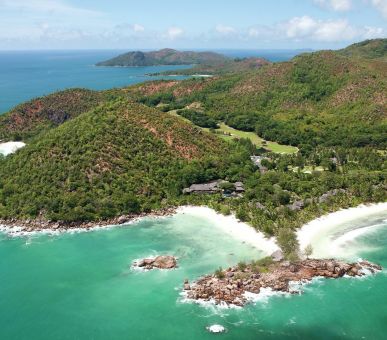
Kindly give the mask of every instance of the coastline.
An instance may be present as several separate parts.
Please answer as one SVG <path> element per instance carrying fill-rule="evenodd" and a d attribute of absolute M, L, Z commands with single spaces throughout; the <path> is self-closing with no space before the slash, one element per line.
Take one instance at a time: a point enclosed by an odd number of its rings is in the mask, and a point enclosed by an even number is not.
<path fill-rule="evenodd" d="M 249 244 L 261 251 L 267 256 L 279 249 L 274 237 L 269 239 L 265 237 L 263 233 L 257 230 L 246 223 L 240 221 L 233 215 L 225 216 L 206 206 L 189 206 L 170 207 L 147 213 L 123 215 L 110 219 L 101 221 L 83 222 L 56 222 L 40 220 L 26 220 L 24 221 L 15 219 L 7 220 L 0 219 L 0 231 L 9 236 L 15 237 L 20 236 L 28 236 L 34 234 L 45 234 L 56 235 L 67 232 L 83 232 L 107 229 L 128 225 L 138 222 L 145 218 L 160 218 L 173 216 L 179 214 L 190 214 L 210 219 L 214 225 L 241 242 Z M 319 217 L 305 224 L 296 231 L 300 245 L 300 249 L 304 249 L 319 233 L 334 230 L 337 225 L 359 218 L 365 217 L 369 215 L 385 211 L 387 212 L 387 202 L 377 203 L 362 204 L 356 207 L 339 210 Z"/>
<path fill-rule="evenodd" d="M 156 211 L 134 215 L 125 215 L 103 221 L 78 223 L 74 222 L 70 223 L 41 221 L 22 221 L 15 219 L 7 221 L 0 219 L 0 231 L 11 237 L 18 237 L 35 235 L 39 234 L 54 235 L 58 235 L 64 233 L 72 233 L 93 231 L 121 227 L 133 224 L 147 218 L 162 218 L 182 214 L 188 214 L 209 219 L 213 225 L 240 242 L 249 244 L 267 256 L 279 249 L 274 238 L 267 239 L 263 233 L 257 230 L 245 223 L 240 221 L 233 215 L 225 216 L 206 206 L 181 206 L 179 207 L 171 207 Z"/>
<path fill-rule="evenodd" d="M 347 228 L 342 235 L 338 235 L 336 240 L 330 239 L 328 234 L 340 232 L 340 226 L 344 225 L 353 221 L 360 219 L 364 219 L 372 215 L 385 212 L 387 213 L 387 202 L 382 202 L 380 203 L 362 204 L 358 206 L 340 210 L 324 215 L 305 224 L 300 228 L 296 232 L 301 251 L 307 246 L 311 244 L 314 249 L 312 256 L 320 258 L 327 257 L 348 257 L 339 255 L 343 255 L 338 247 L 342 243 L 350 241 L 361 235 L 373 230 L 374 226 L 368 226 L 352 229 L 354 228 Z M 320 249 L 315 249 L 315 245 L 319 242 L 321 243 L 324 236 L 329 239 L 329 243 L 325 244 L 324 250 Z M 337 245 L 338 241 L 343 241 Z"/>
<path fill-rule="evenodd" d="M 41 234 L 58 235 L 62 233 L 69 233 L 84 232 L 107 229 L 133 224 L 145 218 L 159 218 L 171 216 L 175 214 L 177 209 L 175 206 L 166 208 L 145 213 L 125 215 L 118 216 L 111 219 L 99 221 L 79 222 L 72 222 L 29 220 L 23 221 L 15 219 L 5 220 L 0 219 L 0 231 L 11 237 L 28 236 L 35 234 Z"/>
<path fill-rule="evenodd" d="M 242 307 L 248 303 L 257 301 L 265 297 L 276 294 L 299 294 L 303 291 L 301 286 L 320 278 L 335 279 L 346 277 L 361 277 L 378 273 L 382 270 L 381 266 L 364 260 L 356 262 L 350 263 L 339 261 L 332 259 L 306 259 L 293 262 L 285 261 L 268 263 L 249 264 L 242 268 L 239 266 L 231 267 L 225 270 L 218 271 L 214 274 L 205 275 L 191 284 L 186 280 L 184 284 L 184 296 L 186 300 L 201 303 L 209 303 L 222 306 L 235 306 Z"/>
<path fill-rule="evenodd" d="M 1 142 L 0 140 L 0 154 L 1 154 L 5 157 L 11 154 L 16 152 L 19 148 L 20 149 L 27 145 L 23 142 L 13 142 L 15 141 Z"/>
<path fill-rule="evenodd" d="M 274 237 L 269 239 L 261 232 L 255 229 L 246 223 L 240 221 L 233 215 L 225 216 L 206 206 L 183 206 L 176 209 L 176 214 L 188 214 L 206 218 L 210 220 L 216 227 L 220 228 L 223 232 L 228 234 L 235 239 L 248 244 L 263 252 L 267 256 L 280 249 L 276 242 Z"/>

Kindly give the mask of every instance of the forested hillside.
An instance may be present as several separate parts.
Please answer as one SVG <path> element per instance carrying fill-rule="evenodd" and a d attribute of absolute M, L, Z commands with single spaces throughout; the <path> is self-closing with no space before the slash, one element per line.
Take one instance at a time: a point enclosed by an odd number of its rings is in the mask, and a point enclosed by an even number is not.
<path fill-rule="evenodd" d="M 387 74 L 386 63 L 380 60 L 343 56 L 340 52 L 322 51 L 299 56 L 288 62 L 266 65 L 258 70 L 228 73 L 211 78 L 149 82 L 125 88 L 98 92 L 78 89 L 63 91 L 19 105 L 0 119 L 0 138 L 6 140 L 23 139 L 28 145 L 11 156 L 0 157 L 0 219 L 9 220 L 14 218 L 24 221 L 31 219 L 70 222 L 105 220 L 122 214 L 137 213 L 183 204 L 206 204 L 225 214 L 235 213 L 237 217 L 269 235 L 275 235 L 287 256 L 295 255 L 297 247 L 294 230 L 306 222 L 327 212 L 362 203 L 386 201 L 386 171 L 387 167 L 386 136 Z M 299 146 L 299 152 L 288 154 L 271 153 L 248 137 L 225 139 L 215 129 L 220 122 L 240 130 L 249 131 L 269 140 Z M 210 195 L 183 195 L 182 189 L 190 185 L 219 179 L 227 181 L 223 191 Z M 236 182 L 243 182 L 245 190 L 242 195 L 231 195 L 228 191 Z M 251 156 L 259 157 L 260 163 L 252 162 Z"/>
<path fill-rule="evenodd" d="M 72 118 L 97 106 L 104 101 L 105 95 L 100 92 L 83 89 L 71 89 L 54 93 L 50 95 L 34 99 L 25 103 L 19 105 L 4 115 L 0 115 L 0 140 L 25 140 L 51 128 L 59 125 Z"/>
<path fill-rule="evenodd" d="M 369 59 L 379 59 L 387 61 L 387 39 L 376 39 L 372 40 L 368 40 L 351 45 L 337 52 L 341 54 L 349 57 L 353 57 Z"/>
<path fill-rule="evenodd" d="M 258 69 L 265 65 L 271 64 L 268 60 L 261 58 L 253 57 L 248 58 L 244 58 L 226 59 L 226 60 L 214 63 L 204 63 L 196 65 L 190 69 L 186 69 L 170 71 L 162 72 L 161 75 L 214 75 L 221 75 L 233 73 L 237 73 L 249 71 Z"/>
<path fill-rule="evenodd" d="M 149 93 L 139 99 L 144 102 L 169 104 L 171 108 L 184 107 L 193 103 L 199 103 L 206 114 L 219 121 L 223 121 L 235 128 L 247 131 L 254 131 L 263 138 L 310 149 L 319 145 L 331 146 L 338 145 L 351 147 L 372 146 L 386 147 L 385 132 L 387 128 L 387 62 L 346 57 L 332 51 L 322 51 L 301 55 L 288 62 L 278 63 L 264 66 L 256 71 L 228 75 L 205 80 L 190 80 L 168 86 L 159 86 L 158 90 L 151 93 L 153 100 L 149 100 Z M 135 95 L 139 95 L 138 91 L 134 90 Z"/>
<path fill-rule="evenodd" d="M 220 155 L 227 150 L 227 144 L 191 125 L 183 122 L 179 119 L 141 105 L 118 100 L 110 102 L 50 130 L 37 141 L 30 144 L 15 154 L 0 162 L 0 217 L 33 218 L 39 216 L 52 219 L 71 220 L 92 220 L 111 217 L 124 212 L 138 212 L 160 207 L 173 202 L 173 198 L 179 196 L 182 188 L 199 173 L 205 174 L 207 168 L 209 180 L 215 175 L 216 170 L 211 168 L 211 160 L 220 159 Z"/>

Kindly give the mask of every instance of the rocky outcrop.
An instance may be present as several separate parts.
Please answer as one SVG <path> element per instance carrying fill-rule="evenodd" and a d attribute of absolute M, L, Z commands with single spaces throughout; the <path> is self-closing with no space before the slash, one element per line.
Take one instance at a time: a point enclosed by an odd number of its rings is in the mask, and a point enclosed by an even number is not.
<path fill-rule="evenodd" d="M 248 300 L 245 293 L 254 293 L 258 294 L 262 288 L 270 288 L 274 291 L 293 293 L 300 293 L 292 289 L 291 282 L 307 282 L 316 277 L 335 278 L 339 278 L 345 275 L 354 277 L 366 275 L 366 273 L 374 273 L 381 270 L 381 266 L 365 261 L 354 263 L 347 263 L 330 259 L 308 259 L 294 262 L 284 261 L 267 266 L 248 265 L 242 270 L 237 267 L 229 268 L 223 271 L 218 271 L 213 275 L 208 275 L 201 278 L 196 282 L 190 285 L 186 280 L 184 284 L 184 289 L 189 299 L 198 300 L 213 301 L 217 304 L 223 303 L 241 306 L 248 302 Z"/>
<path fill-rule="evenodd" d="M 177 268 L 177 260 L 175 257 L 167 255 L 162 255 L 154 258 L 147 258 L 136 261 L 133 263 L 133 267 L 142 268 L 146 270 L 159 269 L 172 269 Z"/>
<path fill-rule="evenodd" d="M 272 260 L 276 262 L 280 262 L 284 260 L 284 256 L 283 252 L 279 249 L 277 250 L 271 254 L 271 256 Z"/>
<path fill-rule="evenodd" d="M 22 235 L 27 233 L 36 232 L 47 230 L 51 230 L 57 232 L 65 232 L 66 230 L 77 229 L 82 229 L 89 230 L 93 228 L 108 226 L 123 225 L 131 222 L 143 217 L 159 217 L 172 215 L 176 212 L 176 208 L 172 207 L 146 213 L 122 215 L 110 219 L 86 222 L 76 222 L 54 221 L 50 221 L 42 218 L 38 218 L 33 220 L 28 219 L 26 220 L 12 219 L 4 220 L 0 219 L 0 227 L 2 227 L 6 233 L 8 228 L 8 234 L 18 234 Z"/>

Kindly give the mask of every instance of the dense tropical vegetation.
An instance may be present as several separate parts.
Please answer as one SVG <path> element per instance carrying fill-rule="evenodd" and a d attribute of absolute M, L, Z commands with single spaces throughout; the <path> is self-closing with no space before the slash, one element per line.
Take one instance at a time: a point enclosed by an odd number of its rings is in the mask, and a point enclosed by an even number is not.
<path fill-rule="evenodd" d="M 151 96 L 165 96 L 164 102 L 174 107 L 188 105 L 193 102 L 200 102 L 205 113 L 216 120 L 226 122 L 229 126 L 246 131 L 254 131 L 263 138 L 285 144 L 311 149 L 319 145 L 331 146 L 338 145 L 349 147 L 375 146 L 386 147 L 385 132 L 387 128 L 386 120 L 387 64 L 380 60 L 344 57 L 341 52 L 322 51 L 301 55 L 288 62 L 267 65 L 257 70 L 206 79 L 190 80 L 168 86 L 160 86 L 158 90 L 153 92 Z M 385 44 L 386 39 L 375 42 L 378 46 Z M 133 95 L 142 97 L 137 89 L 133 89 Z M 188 83 L 191 90 L 186 89 Z"/>
<path fill-rule="evenodd" d="M 50 95 L 32 100 L 17 106 L 9 112 L 0 116 L 0 140 L 27 140 L 32 137 L 37 136 L 40 132 L 44 132 L 51 128 L 59 125 L 100 104 L 105 99 L 106 95 L 100 92 L 83 89 L 71 89 L 54 93 Z"/>
<path fill-rule="evenodd" d="M 367 40 L 357 43 L 351 45 L 339 51 L 340 54 L 351 57 L 371 59 L 379 59 L 387 61 L 387 39 L 374 39 L 372 40 Z"/>
<path fill-rule="evenodd" d="M 294 230 L 304 223 L 324 213 L 364 202 L 385 201 L 387 192 L 386 111 L 386 63 L 380 60 L 360 58 L 351 46 L 354 58 L 330 51 L 301 55 L 288 62 L 263 66 L 260 70 L 228 74 L 215 78 L 151 82 L 126 88 L 100 92 L 78 89 L 63 91 L 22 104 L 0 118 L 0 140 L 24 140 L 28 146 L 5 158 L 0 156 L 0 219 L 39 219 L 67 221 L 95 221 L 129 213 L 137 213 L 183 204 L 206 204 L 224 214 L 235 213 L 237 217 L 269 235 L 275 235 L 283 250 L 291 257 L 297 247 Z M 232 187 L 231 183 L 242 181 L 245 187 L 244 196 L 215 195 L 182 195 L 182 189 L 194 183 L 202 183 L 221 178 L 229 182 L 225 187 Z M 282 149 L 284 153 L 272 153 L 261 138 L 295 146 L 300 149 Z M 225 124 L 246 133 L 226 139 L 216 128 Z M 251 155 L 262 156 L 259 167 L 250 159 Z"/>

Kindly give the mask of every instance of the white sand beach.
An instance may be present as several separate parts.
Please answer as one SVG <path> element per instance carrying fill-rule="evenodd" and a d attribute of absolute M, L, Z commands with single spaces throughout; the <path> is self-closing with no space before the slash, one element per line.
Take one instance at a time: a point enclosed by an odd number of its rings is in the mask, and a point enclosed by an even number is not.
<path fill-rule="evenodd" d="M 5 156 L 6 156 L 15 152 L 19 149 L 24 147 L 26 144 L 22 142 L 6 142 L 4 143 L 0 143 L 0 154 L 2 154 Z"/>
<path fill-rule="evenodd" d="M 347 209 L 343 209 L 316 219 L 306 224 L 298 230 L 297 235 L 301 250 L 305 249 L 306 246 L 310 244 L 313 248 L 313 252 L 312 256 L 320 258 L 327 257 L 341 257 L 353 259 L 356 254 L 356 249 L 350 249 L 348 244 L 357 238 L 365 234 L 376 230 L 384 224 L 378 223 L 369 223 L 379 216 L 383 219 L 387 218 L 387 203 L 379 203 L 375 204 L 364 204 L 357 207 Z"/>
<path fill-rule="evenodd" d="M 201 216 L 206 218 L 212 220 L 213 224 L 232 236 L 236 239 L 250 244 L 260 250 L 266 255 L 269 255 L 280 248 L 277 245 L 274 238 L 269 239 L 264 236 L 264 234 L 245 223 L 241 222 L 233 215 L 225 216 L 208 207 L 189 206 L 186 206 L 178 208 L 177 213 Z"/>

